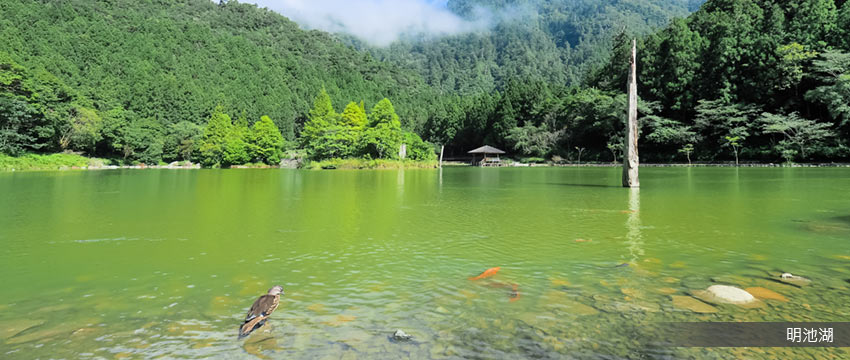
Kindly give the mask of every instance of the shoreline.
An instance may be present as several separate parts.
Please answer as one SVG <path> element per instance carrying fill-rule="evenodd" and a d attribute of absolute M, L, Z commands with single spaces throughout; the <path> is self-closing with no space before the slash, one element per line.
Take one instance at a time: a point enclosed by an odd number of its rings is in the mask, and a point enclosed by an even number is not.
<path fill-rule="evenodd" d="M 144 169 L 203 169 L 200 164 L 187 161 L 176 161 L 166 164 L 149 165 L 145 164 L 127 165 L 107 165 L 109 160 L 64 154 L 32 155 L 17 158 L 5 156 L 0 157 L 0 172 L 41 171 L 93 170 Z M 280 169 L 284 168 L 310 170 L 335 170 L 400 169 L 431 169 L 440 168 L 437 161 L 371 159 L 330 159 L 319 161 L 312 161 L 303 163 L 284 160 L 279 165 L 253 164 L 232 165 L 230 169 Z M 674 167 L 679 168 L 706 168 L 710 167 L 725 168 L 850 168 L 850 163 L 834 162 L 793 163 L 759 163 L 749 162 L 736 165 L 730 162 L 702 162 L 693 164 L 681 163 L 642 163 L 639 167 L 650 168 Z M 621 167 L 620 163 L 522 163 L 514 162 L 503 165 L 507 168 L 571 167 L 575 168 L 586 167 L 610 168 Z M 474 167 L 466 161 L 443 161 L 443 167 Z"/>
<path fill-rule="evenodd" d="M 0 173 L 47 171 L 95 171 L 131 169 L 138 170 L 152 169 L 187 170 L 196 170 L 205 169 L 200 164 L 182 165 L 141 165 L 134 165 L 70 166 L 46 167 L 19 169 L 0 169 Z M 356 167 L 347 167 L 332 169 L 317 167 L 294 168 L 282 166 L 274 166 L 268 165 L 260 166 L 236 165 L 229 168 L 242 170 L 249 169 L 281 169 L 304 170 L 376 170 L 399 169 L 440 169 L 435 166 L 409 166 L 360 168 Z M 784 164 L 766 163 L 764 164 L 740 164 L 737 168 L 850 168 L 850 163 L 824 163 Z M 550 167 L 555 168 L 559 167 L 570 168 L 607 168 L 622 167 L 618 164 L 519 164 L 500 167 L 504 168 L 539 168 Z M 651 163 L 639 165 L 640 167 L 651 168 L 736 168 L 734 164 L 713 163 L 699 164 L 668 164 Z M 449 168 L 474 167 L 470 165 L 453 163 L 442 165 Z"/>

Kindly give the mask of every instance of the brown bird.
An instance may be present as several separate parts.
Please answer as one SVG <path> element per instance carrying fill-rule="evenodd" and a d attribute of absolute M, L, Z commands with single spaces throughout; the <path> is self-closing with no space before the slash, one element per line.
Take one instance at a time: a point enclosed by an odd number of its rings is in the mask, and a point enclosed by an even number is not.
<path fill-rule="evenodd" d="M 268 293 L 259 297 L 253 304 L 248 312 L 244 322 L 240 327 L 239 332 L 239 338 L 245 337 L 255 330 L 261 328 L 266 322 L 271 313 L 278 307 L 280 296 L 284 294 L 283 287 L 279 285 L 277 285 L 268 290 Z"/>

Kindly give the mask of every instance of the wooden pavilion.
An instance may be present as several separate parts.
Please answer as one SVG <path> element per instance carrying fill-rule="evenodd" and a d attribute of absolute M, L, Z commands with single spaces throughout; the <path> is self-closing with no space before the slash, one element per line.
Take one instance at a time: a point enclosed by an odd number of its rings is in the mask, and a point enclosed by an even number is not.
<path fill-rule="evenodd" d="M 494 166 L 504 166 L 500 159 L 499 155 L 506 153 L 501 150 L 488 145 L 483 146 L 478 148 L 467 152 L 474 155 L 473 156 L 472 166 L 478 165 L 483 167 Z M 476 164 L 476 154 L 483 154 L 483 159 Z M 487 155 L 495 155 L 495 157 L 491 157 Z"/>

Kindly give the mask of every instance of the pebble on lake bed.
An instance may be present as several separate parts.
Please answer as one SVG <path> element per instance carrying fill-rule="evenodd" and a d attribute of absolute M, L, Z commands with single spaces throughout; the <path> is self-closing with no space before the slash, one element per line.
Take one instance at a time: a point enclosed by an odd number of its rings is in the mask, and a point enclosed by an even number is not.
<path fill-rule="evenodd" d="M 793 275 L 790 273 L 784 273 L 780 275 L 779 281 L 788 284 L 800 287 L 807 286 L 811 284 L 811 280 L 800 276 Z"/>
<path fill-rule="evenodd" d="M 753 305 L 757 305 L 759 301 L 751 294 L 744 290 L 733 286 L 725 285 L 713 285 L 704 290 L 695 290 L 692 292 L 694 296 L 701 300 L 711 303 L 721 303 L 752 306 Z"/>
<path fill-rule="evenodd" d="M 402 330 L 398 329 L 393 333 L 392 338 L 397 341 L 406 341 L 411 340 L 413 336 L 406 333 Z"/>

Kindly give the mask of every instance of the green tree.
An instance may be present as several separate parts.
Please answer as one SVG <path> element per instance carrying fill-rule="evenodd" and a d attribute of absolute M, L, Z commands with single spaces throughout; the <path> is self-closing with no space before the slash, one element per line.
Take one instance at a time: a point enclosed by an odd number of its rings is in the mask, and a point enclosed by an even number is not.
<path fill-rule="evenodd" d="M 222 106 L 217 106 L 212 112 L 204 130 L 199 151 L 203 165 L 209 167 L 222 164 L 224 161 L 225 146 L 232 132 L 233 125 L 231 119 L 223 110 Z"/>
<path fill-rule="evenodd" d="M 554 151 L 554 147 L 564 131 L 550 131 L 547 124 L 541 124 L 539 127 L 529 123 L 524 126 L 512 128 L 509 133 L 508 140 L 514 143 L 514 149 L 518 151 L 521 155 L 536 157 L 545 157 Z"/>
<path fill-rule="evenodd" d="M 310 154 L 310 156 L 316 159 L 322 159 L 334 157 L 339 155 L 339 150 L 337 145 L 333 140 L 334 135 L 339 131 L 340 116 L 334 111 L 330 97 L 323 87 L 314 100 L 313 107 L 309 112 L 309 117 L 301 133 L 301 141 L 302 145 Z"/>
<path fill-rule="evenodd" d="M 221 165 L 227 167 L 234 165 L 244 164 L 250 161 L 251 159 L 248 142 L 246 141 L 250 134 L 249 129 L 238 125 L 232 125 L 225 139 L 223 149 Z"/>
<path fill-rule="evenodd" d="M 805 46 L 795 42 L 787 45 L 780 46 L 777 51 L 780 57 L 779 67 L 780 77 L 779 82 L 777 86 L 780 90 L 787 89 L 792 87 L 796 89 L 799 83 L 802 79 L 804 75 L 804 66 L 812 59 L 819 55 L 813 51 L 808 51 Z"/>
<path fill-rule="evenodd" d="M 123 134 L 124 137 L 122 141 L 124 158 L 131 161 L 155 165 L 159 163 L 162 159 L 163 151 L 163 139 L 161 126 L 154 118 L 141 118 L 134 121 L 126 128 Z"/>
<path fill-rule="evenodd" d="M 122 107 L 118 106 L 104 112 L 102 117 L 103 123 L 101 145 L 101 153 L 112 154 L 117 154 L 121 156 L 126 160 L 129 154 L 125 153 L 125 142 L 127 139 L 127 131 L 130 125 L 136 118 L 135 114 L 126 110 Z"/>
<path fill-rule="evenodd" d="M 739 158 L 738 154 L 742 144 L 744 140 L 743 136 L 736 136 L 732 137 L 728 136 L 724 136 L 724 146 L 732 147 L 735 157 L 735 162 L 736 166 L 739 166 Z"/>
<path fill-rule="evenodd" d="M 342 125 L 345 125 L 355 129 L 362 130 L 366 125 L 368 121 L 367 115 L 361 103 L 360 105 L 354 102 L 350 102 L 345 108 L 341 115 Z"/>
<path fill-rule="evenodd" d="M 5 94 L 0 94 L 0 153 L 3 153 L 14 156 L 20 155 L 26 150 L 37 150 L 47 145 L 39 141 L 40 136 L 38 129 L 44 126 L 33 126 L 42 120 L 41 116 L 35 108 L 25 101 Z"/>
<path fill-rule="evenodd" d="M 203 134 L 203 127 L 189 121 L 180 121 L 169 126 L 164 142 L 165 154 L 168 159 L 181 159 L 185 161 L 191 161 L 193 152 L 198 148 L 200 139 Z"/>
<path fill-rule="evenodd" d="M 674 120 L 654 116 L 646 118 L 652 131 L 647 136 L 647 140 L 658 144 L 681 145 L 694 142 L 698 139 L 698 135 L 694 132 L 692 127 Z"/>
<path fill-rule="evenodd" d="M 705 147 L 719 152 L 720 149 L 726 136 L 747 138 L 757 128 L 754 124 L 759 112 L 758 107 L 754 105 L 738 103 L 730 103 L 720 100 L 706 101 L 708 100 L 700 100 L 699 104 L 696 108 L 695 129 L 704 136 L 705 140 L 714 142 L 704 144 Z"/>
<path fill-rule="evenodd" d="M 94 150 L 96 144 L 101 138 L 102 119 L 99 115 L 96 110 L 80 106 L 77 106 L 73 108 L 67 123 L 62 125 L 62 129 L 60 133 L 59 145 L 64 150 L 75 150 L 90 153 Z"/>
<path fill-rule="evenodd" d="M 403 139 L 401 124 L 392 104 L 389 99 L 385 98 L 375 105 L 369 115 L 369 125 L 365 132 L 363 139 L 364 149 L 365 153 L 374 158 L 378 158 L 393 159 L 398 157 L 398 152 Z"/>
<path fill-rule="evenodd" d="M 819 59 L 814 61 L 814 69 L 817 78 L 822 85 L 815 88 L 806 93 L 806 99 L 813 102 L 823 104 L 827 109 L 831 117 L 836 120 L 843 129 L 845 135 L 850 134 L 850 53 L 845 53 L 834 51 L 828 51 L 823 53 Z"/>
<path fill-rule="evenodd" d="M 332 107 L 331 101 L 326 92 L 322 91 L 317 97 L 308 122 L 305 126 L 305 130 L 302 134 L 302 141 L 314 159 L 343 158 L 355 156 L 361 153 L 361 138 L 364 132 L 364 128 L 369 121 L 362 105 L 351 102 L 347 105 L 342 114 L 335 113 Z"/>
<path fill-rule="evenodd" d="M 690 143 L 688 143 L 678 150 L 679 153 L 685 154 L 688 162 L 689 167 L 691 164 L 691 154 L 693 153 L 694 149 L 694 145 Z"/>
<path fill-rule="evenodd" d="M 649 56 L 653 62 L 646 64 L 654 70 L 651 76 L 642 77 L 642 81 L 647 82 L 646 87 L 654 99 L 661 101 L 665 108 L 669 109 L 676 119 L 686 119 L 695 105 L 696 97 L 694 92 L 700 68 L 699 58 L 703 47 L 703 40 L 699 33 L 691 30 L 684 19 L 674 19 L 668 27 L 660 36 L 662 40 L 653 51 L 657 51 L 662 56 Z"/>
<path fill-rule="evenodd" d="M 834 39 L 838 46 L 843 48 L 846 51 L 850 51 L 850 2 L 845 1 L 837 15 L 836 25 L 836 30 Z"/>
<path fill-rule="evenodd" d="M 434 145 L 422 140 L 420 136 L 412 132 L 404 132 L 404 142 L 407 146 L 407 155 L 409 159 L 420 161 L 432 161 L 436 159 L 436 154 L 434 150 Z"/>
<path fill-rule="evenodd" d="M 613 163 L 618 163 L 618 155 L 623 153 L 625 145 L 624 142 L 624 137 L 621 133 L 617 135 L 613 135 L 606 144 L 607 149 L 612 153 Z"/>
<path fill-rule="evenodd" d="M 806 159 L 809 154 L 811 148 L 834 136 L 833 132 L 830 128 L 830 124 L 824 123 L 819 123 L 813 120 L 801 118 L 797 113 L 792 113 L 787 115 L 763 113 L 760 119 L 763 129 L 766 134 L 782 134 L 784 139 L 780 141 L 778 149 L 786 160 L 792 161 L 795 155 L 799 154 L 802 159 Z"/>
<path fill-rule="evenodd" d="M 256 160 L 261 161 L 270 165 L 275 165 L 280 163 L 281 156 L 284 143 L 284 139 L 280 131 L 273 121 L 267 116 L 262 116 L 260 120 L 253 125 L 251 139 L 252 157 Z"/>
<path fill-rule="evenodd" d="M 789 8 L 786 11 L 789 16 L 788 23 L 788 34 L 790 38 L 797 39 L 802 43 L 806 45 L 818 46 L 819 49 L 826 45 L 826 41 L 832 37 L 833 33 L 836 29 L 836 9 L 834 0 L 796 0 L 785 2 Z"/>

